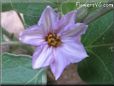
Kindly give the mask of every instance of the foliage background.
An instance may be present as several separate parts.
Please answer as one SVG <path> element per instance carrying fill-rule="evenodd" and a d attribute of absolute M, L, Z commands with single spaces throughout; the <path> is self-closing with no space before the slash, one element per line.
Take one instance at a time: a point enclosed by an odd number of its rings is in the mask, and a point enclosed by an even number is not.
<path fill-rule="evenodd" d="M 113 65 L 114 59 L 114 10 L 107 12 L 88 24 L 90 26 L 89 27 L 86 34 L 82 36 L 82 41 L 85 46 L 88 53 L 89 57 L 84 60 L 78 64 L 78 71 L 81 78 L 88 83 L 93 84 L 108 84 L 106 83 L 114 84 L 114 63 Z M 12 52 L 6 52 L 1 54 L 1 69 L 2 67 L 1 73 L 2 71 L 1 76 L 2 76 L 1 81 L 2 84 L 38 84 L 45 83 L 47 82 L 46 73 L 45 69 L 33 70 L 32 71 L 31 64 L 31 57 L 28 55 L 20 55 L 22 54 L 16 55 Z M 47 5 L 51 5 L 56 10 L 58 10 L 64 14 L 72 10 L 79 8 L 75 4 L 76 1 L 79 1 L 83 3 L 90 3 L 90 0 L 71 0 L 73 1 L 65 0 L 61 0 L 55 1 L 51 0 L 45 1 L 44 2 L 39 0 L 40 1 L 34 0 L 24 1 L 8 0 L 4 0 L 4 2 L 2 4 L 2 11 L 16 10 L 16 11 L 24 14 L 24 20 L 25 18 L 24 26 L 27 27 L 31 25 L 36 24 L 43 10 Z M 94 16 L 92 17 L 97 16 L 92 13 L 100 14 L 98 13 L 97 13 L 100 8 L 98 7 L 94 8 L 90 7 L 88 8 L 84 8 L 79 10 L 82 12 L 78 15 L 78 21 L 82 22 L 86 17 L 92 14 Z M 5 33 L 1 33 L 1 37 L 0 35 L 2 45 L 5 42 L 2 36 Z M 110 1 L 108 0 L 103 0 L 101 1 L 104 3 Z M 95 0 L 94 1 L 98 2 L 102 0 L 96 0 Z M 1 29 L 0 33 L 2 31 Z"/>

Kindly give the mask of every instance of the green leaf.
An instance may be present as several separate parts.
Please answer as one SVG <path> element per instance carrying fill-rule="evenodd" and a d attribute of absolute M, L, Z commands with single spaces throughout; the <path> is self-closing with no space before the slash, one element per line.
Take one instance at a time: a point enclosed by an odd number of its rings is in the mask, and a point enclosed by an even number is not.
<path fill-rule="evenodd" d="M 1 83 L 4 84 L 23 84 L 25 85 L 32 84 L 36 85 L 34 84 L 46 84 L 47 80 L 46 82 L 46 74 L 45 69 L 38 69 L 36 70 L 32 69 L 31 57 L 26 55 L 16 55 L 8 53 L 4 53 L 0 58 L 1 61 L 0 62 L 2 62 L 2 68 L 1 73 L 2 71 L 1 75 L 2 73 Z"/>
<path fill-rule="evenodd" d="M 83 80 L 89 83 L 93 83 L 96 84 L 100 83 L 101 84 L 114 83 L 114 71 L 113 66 L 114 58 L 113 60 L 114 54 L 114 39 L 113 41 L 114 33 L 114 22 L 113 17 L 114 19 L 113 13 L 114 11 L 111 11 L 90 24 L 86 34 L 84 36 L 82 40 L 85 45 L 88 52 L 89 57 L 87 58 L 83 61 L 79 63 L 79 67 L 78 68 L 79 74 Z"/>

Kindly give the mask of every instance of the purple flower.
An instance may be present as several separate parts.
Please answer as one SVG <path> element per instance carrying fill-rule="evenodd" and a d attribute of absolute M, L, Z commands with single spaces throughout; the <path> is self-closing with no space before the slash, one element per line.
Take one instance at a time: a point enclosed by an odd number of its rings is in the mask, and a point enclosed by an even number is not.
<path fill-rule="evenodd" d="M 88 56 L 84 48 L 84 47 L 81 42 L 81 35 L 84 34 L 88 26 L 83 23 L 75 23 L 76 11 L 74 11 L 70 12 L 65 15 L 61 17 L 56 13 L 54 11 L 50 6 L 47 6 L 43 12 L 40 19 L 39 20 L 38 24 L 34 25 L 30 27 L 26 30 L 20 34 L 20 38 L 18 39 L 24 43 L 32 45 L 37 47 L 34 54 L 33 53 L 32 61 L 32 65 L 33 69 L 35 69 L 43 67 L 50 66 L 51 70 L 54 75 L 56 80 L 58 79 L 64 70 L 66 66 L 67 66 L 71 63 L 75 63 L 79 62 Z"/>

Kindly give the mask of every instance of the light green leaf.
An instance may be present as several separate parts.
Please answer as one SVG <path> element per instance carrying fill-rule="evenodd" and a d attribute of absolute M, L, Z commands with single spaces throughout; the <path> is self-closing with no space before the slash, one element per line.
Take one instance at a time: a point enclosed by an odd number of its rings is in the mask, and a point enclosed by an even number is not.
<path fill-rule="evenodd" d="M 1 70 L 2 74 L 1 83 L 4 84 L 23 84 L 25 85 L 32 84 L 36 85 L 34 84 L 46 84 L 46 82 L 47 82 L 45 69 L 35 69 L 37 70 L 32 69 L 31 57 L 26 55 L 16 55 L 8 53 L 4 53 L 0 58 L 0 62 L 2 62 L 2 68 Z"/>

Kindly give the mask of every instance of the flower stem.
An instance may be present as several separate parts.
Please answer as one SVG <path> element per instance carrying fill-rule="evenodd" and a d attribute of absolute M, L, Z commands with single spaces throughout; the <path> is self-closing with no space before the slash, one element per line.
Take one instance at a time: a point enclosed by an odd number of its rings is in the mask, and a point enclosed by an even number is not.
<path fill-rule="evenodd" d="M 48 75 L 51 79 L 52 81 L 52 83 L 51 82 L 50 80 L 50 84 L 65 84 L 67 85 L 71 84 L 69 85 L 78 84 L 87 84 L 83 81 L 82 81 L 77 71 L 77 67 L 76 64 L 71 64 L 66 68 L 65 69 L 61 76 L 58 80 L 54 80 L 54 75 L 53 77 L 50 73 L 50 77 L 48 72 Z"/>

